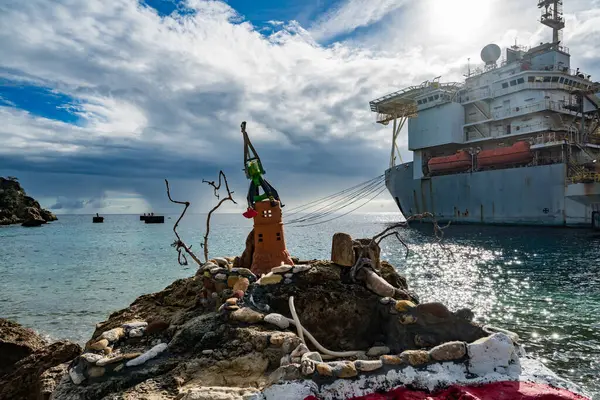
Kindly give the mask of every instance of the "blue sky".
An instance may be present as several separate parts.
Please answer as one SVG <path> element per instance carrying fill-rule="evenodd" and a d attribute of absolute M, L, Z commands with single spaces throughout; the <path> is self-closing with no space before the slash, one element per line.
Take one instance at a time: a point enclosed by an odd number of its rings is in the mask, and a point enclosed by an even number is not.
<path fill-rule="evenodd" d="M 374 98 L 440 75 L 444 81 L 460 80 L 468 57 L 478 61 L 480 49 L 490 41 L 504 48 L 514 43 L 533 44 L 550 39 L 550 30 L 540 25 L 536 0 L 342 0 L 274 1 L 152 0 L 24 1 L 9 0 L 0 3 L 0 175 L 18 175 L 29 193 L 58 212 L 137 212 L 170 210 L 163 187 L 164 178 L 170 179 L 180 196 L 207 208 L 213 194 L 200 183 L 203 178 L 214 179 L 223 168 L 241 200 L 248 187 L 242 171 L 242 146 L 238 124 L 248 120 L 248 131 L 266 167 L 268 178 L 291 206 L 356 184 L 381 174 L 387 168 L 391 131 L 376 123 L 367 103 Z M 563 41 L 571 50 L 573 64 L 600 81 L 600 0 L 565 0 L 566 27 Z M 366 210 L 395 211 L 391 198 L 386 192 Z M 404 160 L 410 160 L 404 132 L 401 149 Z"/>

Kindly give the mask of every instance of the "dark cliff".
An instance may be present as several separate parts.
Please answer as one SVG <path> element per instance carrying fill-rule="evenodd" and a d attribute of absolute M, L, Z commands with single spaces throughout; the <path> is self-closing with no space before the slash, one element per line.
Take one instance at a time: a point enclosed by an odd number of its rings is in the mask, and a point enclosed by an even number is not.
<path fill-rule="evenodd" d="M 26 226 L 38 226 L 47 222 L 57 220 L 57 217 L 49 211 L 42 208 L 36 200 L 26 194 L 25 190 L 21 186 L 17 179 L 13 177 L 4 178 L 0 176 L 0 225 L 7 225 L 20 223 Z"/>

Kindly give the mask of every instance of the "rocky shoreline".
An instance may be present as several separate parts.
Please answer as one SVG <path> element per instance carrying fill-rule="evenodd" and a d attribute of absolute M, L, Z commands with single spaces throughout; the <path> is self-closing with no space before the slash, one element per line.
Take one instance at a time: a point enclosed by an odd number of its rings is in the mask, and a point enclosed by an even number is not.
<path fill-rule="evenodd" d="M 27 227 L 39 226 L 51 221 L 57 220 L 56 216 L 48 210 L 42 208 L 36 200 L 26 194 L 25 190 L 21 186 L 17 179 L 13 177 L 4 178 L 0 176 L 0 225 L 5 225 L 20 224 Z"/>
<path fill-rule="evenodd" d="M 0 330 L 0 353 L 25 356 L 13 365 L 0 365 L 0 398 L 47 399 L 178 399 L 191 400 L 347 399 L 405 386 L 434 393 L 456 383 L 471 384 L 500 381 L 518 381 L 525 376 L 545 376 L 544 381 L 554 386 L 578 390 L 541 367 L 530 368 L 519 344 L 519 338 L 510 333 L 473 323 L 473 313 L 466 309 L 451 312 L 441 303 L 419 303 L 418 297 L 408 289 L 407 281 L 387 262 L 377 260 L 375 273 L 393 288 L 392 296 L 384 297 L 352 278 L 352 268 L 326 260 L 294 260 L 294 265 L 282 265 L 259 277 L 242 265 L 242 258 L 213 258 L 203 265 L 193 277 L 177 280 L 160 292 L 141 296 L 125 309 L 112 313 L 106 321 L 98 323 L 92 336 L 82 349 L 68 341 L 48 345 L 29 330 L 22 330 L 21 339 L 15 339 L 14 324 Z M 25 351 L 20 348 L 23 338 L 30 342 Z M 9 344 L 13 350 L 3 351 Z"/>

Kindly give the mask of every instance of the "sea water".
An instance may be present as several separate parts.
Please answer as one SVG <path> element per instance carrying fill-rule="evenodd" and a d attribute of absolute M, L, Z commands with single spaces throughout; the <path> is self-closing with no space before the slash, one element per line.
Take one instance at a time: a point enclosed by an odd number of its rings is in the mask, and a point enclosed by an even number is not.
<path fill-rule="evenodd" d="M 401 237 L 410 248 L 407 258 L 405 248 L 396 238 L 390 237 L 382 242 L 382 257 L 396 266 L 423 301 L 441 301 L 452 310 L 464 307 L 473 308 L 477 322 L 489 323 L 518 332 L 527 350 L 560 375 L 580 384 L 600 399 L 600 238 L 587 230 L 511 227 L 451 226 L 447 228 L 442 244 L 436 242 L 431 225 L 414 223 L 411 229 L 402 230 Z M 127 307 L 137 296 L 161 290 L 176 279 L 191 276 L 195 273 L 192 259 L 186 268 L 177 264 L 177 252 L 171 245 L 175 238 L 172 229 L 178 215 L 167 215 L 164 224 L 144 224 L 137 215 L 105 215 L 104 224 L 92 224 L 92 216 L 61 215 L 57 221 L 38 228 L 0 227 L 0 317 L 16 321 L 54 339 L 64 338 L 83 343 L 89 338 L 97 322 L 105 320 L 111 312 Z M 356 238 L 372 236 L 400 218 L 398 214 L 350 215 L 324 224 L 307 227 L 285 226 L 285 238 L 290 253 L 303 259 L 326 259 L 330 257 L 332 235 L 336 232 L 347 232 Z M 251 222 L 237 214 L 215 214 L 212 218 L 208 247 L 211 256 L 234 256 L 242 253 Z M 199 256 L 204 253 L 200 245 L 206 228 L 206 215 L 186 215 L 178 232 Z"/>

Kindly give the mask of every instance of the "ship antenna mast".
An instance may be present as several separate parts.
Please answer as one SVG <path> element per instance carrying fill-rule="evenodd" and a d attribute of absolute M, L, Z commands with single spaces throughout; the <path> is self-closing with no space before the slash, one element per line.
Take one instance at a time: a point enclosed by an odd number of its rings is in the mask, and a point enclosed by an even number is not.
<path fill-rule="evenodd" d="M 540 22 L 553 29 L 553 38 L 552 40 L 553 44 L 558 44 L 562 39 L 562 30 L 565 26 L 565 22 L 563 16 L 563 0 L 538 0 L 538 8 L 542 8 L 542 12 Z"/>

